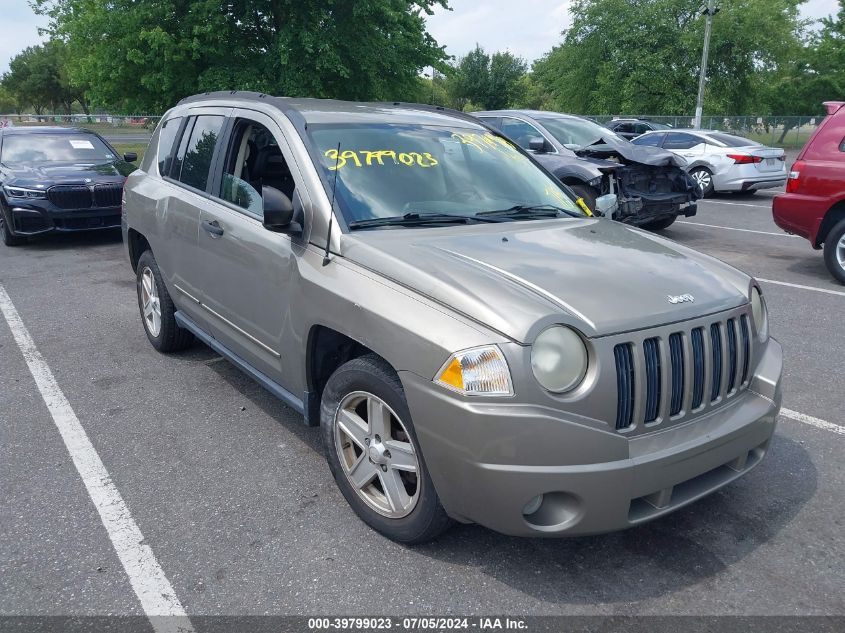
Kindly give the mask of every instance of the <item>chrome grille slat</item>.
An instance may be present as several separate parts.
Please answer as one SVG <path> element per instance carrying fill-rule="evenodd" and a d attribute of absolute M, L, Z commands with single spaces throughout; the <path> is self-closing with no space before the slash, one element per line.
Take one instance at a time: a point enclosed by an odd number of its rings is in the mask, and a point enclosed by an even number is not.
<path fill-rule="evenodd" d="M 685 372 L 683 335 L 679 333 L 670 334 L 669 342 L 671 365 L 671 395 L 670 416 L 678 415 L 682 409 L 685 384 Z"/>
<path fill-rule="evenodd" d="M 712 402 L 716 401 L 720 396 L 722 380 L 723 351 L 721 327 L 721 323 L 713 323 L 710 327 L 710 339 L 712 351 L 711 364 L 712 377 L 711 381 L 710 400 Z"/>
<path fill-rule="evenodd" d="M 646 376 L 646 390 L 645 423 L 655 422 L 659 414 L 659 406 L 661 398 L 661 368 L 659 344 L 658 339 L 651 338 L 644 341 L 643 348 Z"/>
<path fill-rule="evenodd" d="M 740 325 L 743 353 L 742 376 L 742 384 L 746 384 L 748 380 L 748 373 L 751 355 L 750 334 L 749 329 L 748 318 L 746 315 L 742 315 L 740 319 Z"/>
<path fill-rule="evenodd" d="M 633 422 L 634 394 L 635 381 L 632 348 L 631 344 L 620 344 L 613 349 L 616 362 L 617 378 L 617 391 L 618 395 L 616 429 L 620 430 L 630 427 Z"/>
<path fill-rule="evenodd" d="M 733 392 L 736 385 L 737 371 L 737 345 L 736 324 L 735 319 L 728 319 L 726 328 L 727 340 L 728 364 L 728 376 L 727 393 Z"/>
<path fill-rule="evenodd" d="M 693 394 L 691 406 L 693 410 L 697 409 L 702 405 L 703 399 L 705 379 L 705 368 L 704 357 L 705 351 L 702 330 L 701 328 L 695 328 L 691 334 L 691 338 L 693 358 Z"/>

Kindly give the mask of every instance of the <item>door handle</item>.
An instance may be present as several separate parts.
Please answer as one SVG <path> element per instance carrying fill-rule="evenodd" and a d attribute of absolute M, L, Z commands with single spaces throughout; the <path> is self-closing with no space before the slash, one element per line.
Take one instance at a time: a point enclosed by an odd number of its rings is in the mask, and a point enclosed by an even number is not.
<path fill-rule="evenodd" d="M 224 229 L 219 225 L 218 221 L 214 220 L 213 221 L 203 220 L 202 223 L 202 228 L 209 233 L 213 237 L 218 237 L 224 235 Z"/>

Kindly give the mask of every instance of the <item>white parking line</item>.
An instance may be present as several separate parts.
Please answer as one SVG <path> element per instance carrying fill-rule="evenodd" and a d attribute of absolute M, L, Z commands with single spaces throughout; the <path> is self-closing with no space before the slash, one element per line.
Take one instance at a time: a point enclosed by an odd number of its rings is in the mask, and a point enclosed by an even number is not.
<path fill-rule="evenodd" d="M 764 204 L 738 203 L 722 201 L 710 200 L 706 200 L 699 201 L 699 204 L 709 204 L 724 205 L 745 207 L 764 208 L 768 208 L 771 206 L 768 204 Z"/>
<path fill-rule="evenodd" d="M 845 296 L 845 291 L 841 291 L 798 284 L 761 278 L 757 277 L 758 281 L 799 289 L 841 296 Z"/>
<path fill-rule="evenodd" d="M 701 223 L 700 222 L 678 221 L 678 223 L 692 225 L 701 226 L 720 229 L 744 232 L 767 235 L 783 237 L 800 237 L 796 235 L 792 235 L 784 232 L 770 232 L 731 227 Z"/>
<path fill-rule="evenodd" d="M 837 434 L 845 435 L 845 426 L 835 424 L 798 412 L 785 408 L 781 408 L 780 415 L 821 429 L 833 432 Z"/>
<path fill-rule="evenodd" d="M 76 468 L 99 514 L 111 541 L 145 613 L 158 633 L 192 633 L 193 628 L 182 605 L 149 546 L 143 542 L 144 537 L 72 408 L 56 381 L 49 367 L 39 352 L 4 287 L 0 284 L 0 309 L 20 350 Z"/>

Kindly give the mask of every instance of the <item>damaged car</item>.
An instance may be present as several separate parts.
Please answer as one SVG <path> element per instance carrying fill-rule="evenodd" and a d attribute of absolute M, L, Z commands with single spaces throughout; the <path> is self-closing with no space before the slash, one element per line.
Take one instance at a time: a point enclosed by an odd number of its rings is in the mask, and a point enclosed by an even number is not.
<path fill-rule="evenodd" d="M 590 210 L 628 224 L 651 230 L 662 230 L 671 225 L 678 216 L 694 216 L 697 210 L 696 202 L 701 196 L 700 189 L 684 168 L 686 164 L 683 158 L 660 148 L 636 146 L 608 129 L 581 117 L 553 112 L 521 110 L 501 110 L 472 113 L 481 121 L 504 134 L 524 149 L 532 153 L 538 162 L 576 193 Z"/>

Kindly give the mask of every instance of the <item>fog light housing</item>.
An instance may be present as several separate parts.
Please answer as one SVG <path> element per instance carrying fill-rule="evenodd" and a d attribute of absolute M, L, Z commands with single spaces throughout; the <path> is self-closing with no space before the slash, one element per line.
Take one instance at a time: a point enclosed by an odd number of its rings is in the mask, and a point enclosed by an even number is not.
<path fill-rule="evenodd" d="M 521 513 L 526 516 L 529 516 L 537 512 L 542 504 L 544 495 L 540 494 L 530 500 L 524 507 Z"/>

